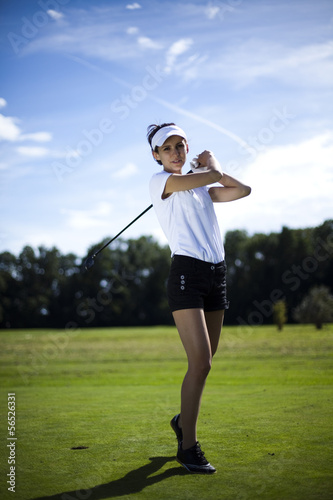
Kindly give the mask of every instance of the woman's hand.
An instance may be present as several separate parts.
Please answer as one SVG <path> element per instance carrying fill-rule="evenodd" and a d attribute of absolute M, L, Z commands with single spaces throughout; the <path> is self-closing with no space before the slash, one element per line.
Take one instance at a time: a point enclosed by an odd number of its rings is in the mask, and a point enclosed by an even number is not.
<path fill-rule="evenodd" d="M 205 150 L 197 156 L 198 162 L 200 167 L 210 167 L 211 159 L 215 158 L 213 153 L 212 152 L 208 150 Z"/>
<path fill-rule="evenodd" d="M 218 172 L 223 176 L 222 170 L 220 164 L 211 151 L 205 150 L 192 160 L 191 165 L 195 170 L 197 172 L 213 171 Z"/>

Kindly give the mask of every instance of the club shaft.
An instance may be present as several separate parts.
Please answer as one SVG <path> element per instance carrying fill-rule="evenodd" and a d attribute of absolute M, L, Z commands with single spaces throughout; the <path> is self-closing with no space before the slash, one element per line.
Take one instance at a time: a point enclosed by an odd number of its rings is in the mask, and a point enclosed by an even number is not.
<path fill-rule="evenodd" d="M 116 239 L 127 229 L 133 224 L 148 211 L 154 206 L 152 204 L 148 207 L 134 219 L 124 228 L 115 236 L 109 241 L 100 249 L 93 255 L 93 259 L 95 257 L 105 248 Z"/>

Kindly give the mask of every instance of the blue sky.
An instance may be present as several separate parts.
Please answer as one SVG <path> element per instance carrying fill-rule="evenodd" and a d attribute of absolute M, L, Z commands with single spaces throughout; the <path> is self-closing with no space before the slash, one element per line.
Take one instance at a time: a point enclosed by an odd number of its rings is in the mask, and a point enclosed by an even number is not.
<path fill-rule="evenodd" d="M 25 245 L 57 247 L 64 253 L 71 252 L 83 257 L 90 246 L 116 234 L 150 204 L 148 186 L 150 177 L 160 168 L 152 159 L 146 140 L 146 129 L 149 124 L 174 121 L 187 131 L 190 147 L 189 160 L 204 149 L 212 149 L 226 171 L 253 187 L 251 197 L 232 203 L 220 204 L 216 208 L 222 231 L 245 228 L 249 233 L 279 231 L 283 225 L 294 228 L 318 225 L 333 215 L 333 3 L 329 0 L 286 0 L 165 1 L 141 0 L 137 2 L 115 1 L 52 0 L 26 1 L 13 0 L 0 2 L 0 46 L 1 66 L 0 107 L 0 211 L 1 216 L 0 249 L 18 254 Z M 151 235 L 165 243 L 154 212 L 150 211 L 124 234 L 125 238 Z"/>

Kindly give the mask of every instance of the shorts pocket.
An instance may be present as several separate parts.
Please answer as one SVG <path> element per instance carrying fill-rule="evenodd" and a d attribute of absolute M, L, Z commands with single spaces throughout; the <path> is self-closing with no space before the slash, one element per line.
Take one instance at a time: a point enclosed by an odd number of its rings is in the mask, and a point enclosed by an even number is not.
<path fill-rule="evenodd" d="M 170 275 L 168 281 L 167 289 L 168 293 L 168 295 L 177 296 L 182 296 L 186 294 L 187 288 L 188 279 L 186 274 L 178 271 L 173 271 Z"/>

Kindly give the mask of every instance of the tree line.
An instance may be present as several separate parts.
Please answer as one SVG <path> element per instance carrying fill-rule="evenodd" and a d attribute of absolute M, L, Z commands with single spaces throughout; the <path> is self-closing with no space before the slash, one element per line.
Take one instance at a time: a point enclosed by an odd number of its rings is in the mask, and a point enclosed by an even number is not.
<path fill-rule="evenodd" d="M 170 264 L 170 249 L 166 246 L 162 246 L 150 236 L 143 236 L 137 239 L 118 239 L 103 251 L 95 260 L 95 266 L 83 273 L 84 260 L 72 253 L 63 255 L 56 247 L 49 249 L 42 246 L 35 249 L 26 245 L 17 257 L 8 251 L 0 253 L 0 328 L 67 328 L 84 327 L 137 326 L 163 324 L 173 324 L 167 301 L 165 288 Z M 226 314 L 225 323 L 232 325 L 257 325 L 273 323 L 274 304 L 282 300 L 285 304 L 288 323 L 295 321 L 294 312 L 315 286 L 324 286 L 332 292 L 333 286 L 333 220 L 328 220 L 318 227 L 302 229 L 290 229 L 285 227 L 278 233 L 249 235 L 245 230 L 228 231 L 225 236 L 226 261 L 228 269 L 227 282 L 230 308 Z M 93 254 L 106 243 L 107 239 L 89 248 L 89 254 Z"/>

